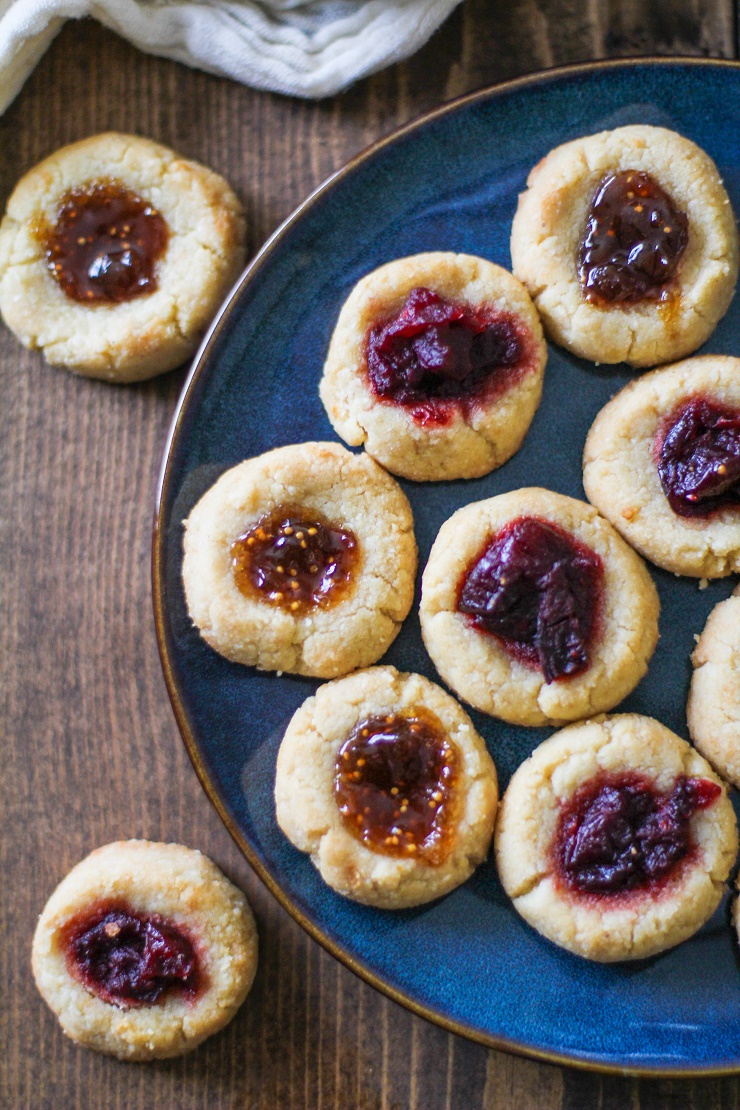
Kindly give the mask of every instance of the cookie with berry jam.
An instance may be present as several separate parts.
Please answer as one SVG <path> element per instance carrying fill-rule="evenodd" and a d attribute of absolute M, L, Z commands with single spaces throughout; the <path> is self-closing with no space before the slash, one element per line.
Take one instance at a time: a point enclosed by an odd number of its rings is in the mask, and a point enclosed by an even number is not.
<path fill-rule="evenodd" d="M 376 662 L 394 639 L 412 604 L 417 557 L 410 504 L 396 481 L 366 454 L 355 455 L 334 443 L 306 443 L 279 448 L 230 469 L 207 491 L 193 509 L 185 525 L 183 579 L 190 616 L 206 641 L 227 659 L 264 669 L 330 678 Z"/>
<path fill-rule="evenodd" d="M 476 708 L 518 725 L 558 724 L 612 708 L 630 692 L 645 673 L 658 637 L 659 596 L 641 559 L 623 542 L 608 522 L 586 503 L 540 488 L 523 488 L 463 507 L 444 523 L 432 548 L 423 577 L 420 616 L 424 643 L 441 676 L 462 698 Z"/>
<path fill-rule="evenodd" d="M 487 855 L 494 824 L 498 798 L 496 770 L 483 741 L 458 703 L 439 687 L 418 674 L 401 674 L 391 666 L 366 669 L 323 686 L 294 713 L 278 754 L 275 793 L 278 825 L 298 849 L 309 854 L 325 882 L 349 899 L 386 909 L 401 909 L 439 898 L 466 880 Z"/>
<path fill-rule="evenodd" d="M 740 359 L 709 354 L 656 370 L 624 388 L 599 413 L 587 437 L 584 453 L 584 486 L 589 499 L 633 546 L 656 565 L 680 575 L 713 578 L 740 571 Z"/>
<path fill-rule="evenodd" d="M 709 617 L 692 656 L 693 670 L 687 709 L 689 732 L 693 743 L 723 778 L 740 788 L 740 587 L 732 596 L 716 605 Z"/>
<path fill-rule="evenodd" d="M 539 318 L 526 289 L 509 272 L 481 258 L 449 252 L 432 252 L 392 261 L 369 274 L 356 285 L 342 309 L 330 345 L 319 390 L 334 430 L 350 445 L 363 445 L 368 453 L 393 473 L 416 481 L 480 477 L 499 466 L 520 448 L 540 400 L 547 351 Z"/>
<path fill-rule="evenodd" d="M 29 171 L 11 194 L 0 229 L 0 310 L 6 323 L 25 346 L 42 350 L 48 362 L 84 375 L 116 382 L 135 382 L 174 368 L 190 357 L 245 261 L 245 224 L 241 204 L 227 182 L 210 169 L 183 158 L 164 146 L 132 135 L 104 133 L 62 148 Z"/>
<path fill-rule="evenodd" d="M 605 962 L 645 958 L 678 944 L 696 932 L 719 906 L 738 848 L 736 820 L 724 786 L 709 764 L 688 744 L 657 721 L 636 713 L 597 718 L 570 726 L 541 744 L 513 775 L 501 804 L 496 833 L 496 859 L 502 884 L 520 915 L 548 940 L 588 959 Z"/>
<path fill-rule="evenodd" d="M 511 250 L 514 273 L 530 290 L 549 337 L 579 356 L 601 363 L 627 362 L 635 367 L 649 367 L 690 354 L 708 338 L 730 304 L 738 274 L 738 236 L 735 217 L 715 164 L 703 150 L 681 135 L 660 127 L 633 125 L 576 139 L 553 150 L 531 171 L 512 225 Z"/>
<path fill-rule="evenodd" d="M 89 855 L 62 880 L 42 911 L 33 939 L 32 965 L 37 987 L 69 1037 L 83 1045 L 130 1061 L 182 1055 L 228 1024 L 249 992 L 257 967 L 257 934 L 253 916 L 245 896 L 201 853 L 181 845 L 132 840 L 108 844 Z"/>

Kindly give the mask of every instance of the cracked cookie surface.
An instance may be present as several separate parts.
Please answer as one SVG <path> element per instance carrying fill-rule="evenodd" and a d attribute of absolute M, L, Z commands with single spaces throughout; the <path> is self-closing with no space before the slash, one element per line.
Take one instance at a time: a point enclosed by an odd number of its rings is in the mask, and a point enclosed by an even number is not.
<path fill-rule="evenodd" d="M 190 616 L 206 641 L 225 658 L 261 669 L 332 678 L 377 661 L 396 636 L 412 604 L 417 557 L 411 508 L 398 483 L 367 455 L 356 455 L 334 443 L 306 443 L 279 448 L 230 469 L 204 494 L 187 518 L 184 539 L 183 579 Z M 327 605 L 299 606 L 294 610 L 266 592 L 262 598 L 239 588 L 233 565 L 233 544 L 282 506 L 297 507 L 310 516 L 313 511 L 336 529 L 346 531 L 356 539 L 356 555 L 348 581 L 335 602 L 330 595 Z"/>
<path fill-rule="evenodd" d="M 691 141 L 667 129 L 643 125 L 633 125 L 580 138 L 552 150 L 531 172 L 512 225 L 511 250 L 514 274 L 527 286 L 541 315 L 546 332 L 555 341 L 581 357 L 600 363 L 626 362 L 635 367 L 648 367 L 687 356 L 708 338 L 730 304 L 738 273 L 738 232 L 730 202 L 716 168 L 709 156 Z M 632 303 L 596 304 L 585 297 L 579 276 L 579 255 L 594 198 L 609 176 L 632 170 L 649 176 L 688 220 L 688 243 L 680 258 L 676 275 L 658 299 L 645 299 Z"/>
<path fill-rule="evenodd" d="M 466 713 L 450 695 L 421 675 L 399 673 L 394 667 L 374 667 L 324 685 L 296 711 L 286 731 L 278 754 L 275 793 L 278 824 L 296 847 L 309 854 L 325 881 L 342 895 L 384 909 L 400 909 L 431 901 L 460 885 L 487 856 L 495 819 L 498 795 L 495 765 Z M 385 854 L 370 847 L 348 828 L 334 793 L 339 753 L 355 729 L 365 721 L 394 716 L 420 718 L 430 714 L 455 754 L 456 769 L 450 822 L 442 858 L 432 862 L 423 853 Z"/>
<path fill-rule="evenodd" d="M 721 775 L 736 787 L 740 789 L 740 587 L 731 597 L 719 603 L 711 612 L 692 655 L 693 672 L 687 708 L 689 733 L 695 746 Z"/>
<path fill-rule="evenodd" d="M 87 376 L 123 383 L 142 380 L 174 368 L 191 356 L 222 300 L 245 264 L 245 225 L 241 203 L 225 180 L 208 168 L 185 159 L 164 146 L 139 137 L 111 132 L 94 136 L 58 150 L 23 176 L 9 199 L 0 230 L 0 309 L 7 325 L 25 346 L 42 350 L 48 362 Z M 71 297 L 52 274 L 46 244 L 67 201 L 87 189 L 121 189 L 155 209 L 166 225 L 166 242 L 155 266 L 155 279 L 141 295 L 115 303 L 83 303 Z"/>
<path fill-rule="evenodd" d="M 738 847 L 735 815 L 722 783 L 707 762 L 686 742 L 653 719 L 635 713 L 598 718 L 570 726 L 541 744 L 514 775 L 501 802 L 496 833 L 496 860 L 502 884 L 520 915 L 549 940 L 587 959 L 608 962 L 648 957 L 686 940 L 706 922 L 720 902 Z M 636 776 L 661 796 L 669 796 L 682 778 L 702 781 L 713 801 L 693 813 L 688 826 L 689 850 L 658 882 L 611 893 L 582 893 L 563 884 L 554 853 L 562 817 L 579 791 L 592 782 L 619 780 L 623 776 Z"/>

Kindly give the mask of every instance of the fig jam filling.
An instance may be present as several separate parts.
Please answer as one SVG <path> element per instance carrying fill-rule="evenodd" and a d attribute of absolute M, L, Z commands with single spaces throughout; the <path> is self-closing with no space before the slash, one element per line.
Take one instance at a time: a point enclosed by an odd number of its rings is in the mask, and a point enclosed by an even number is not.
<path fill-rule="evenodd" d="M 690 822 L 695 813 L 712 805 L 721 794 L 721 786 L 709 780 L 679 776 L 670 792 L 660 793 L 650 781 L 635 773 L 600 775 L 582 786 L 562 810 L 554 844 L 555 863 L 560 880 L 570 889 L 586 894 L 615 895 L 667 881 L 678 865 L 694 851 L 690 830 Z"/>
<path fill-rule="evenodd" d="M 597 626 L 603 588 L 603 564 L 599 555 L 564 530 L 549 522 L 527 517 L 512 521 L 485 546 L 464 575 L 459 591 L 457 609 L 468 616 L 478 630 L 493 635 L 518 659 L 541 670 L 547 683 L 583 672 L 589 665 L 589 651 Z"/>
<path fill-rule="evenodd" d="M 688 241 L 688 217 L 678 210 L 669 196 L 649 174 L 633 169 L 605 176 L 594 195 L 578 257 L 578 272 L 583 294 L 587 300 L 598 305 L 633 304 L 643 301 L 660 301 L 666 299 Z"/>
<path fill-rule="evenodd" d="M 67 927 L 65 941 L 67 963 L 71 973 L 90 991 L 105 1002 L 120 1006 L 151 1004 L 174 994 L 192 1001 L 197 993 L 200 979 L 197 955 L 191 941 L 177 926 L 158 915 L 141 915 L 121 906 L 101 906 L 77 918 Z"/>
<path fill-rule="evenodd" d="M 359 552 L 358 542 L 352 530 L 331 523 L 320 513 L 298 507 L 280 505 L 234 542 L 231 548 L 231 561 L 236 583 L 242 593 L 273 604 L 299 616 L 318 607 L 327 608 L 342 598 L 350 587 Z"/>
<path fill-rule="evenodd" d="M 667 419 L 664 427 L 656 440 L 656 461 L 663 490 L 673 511 L 681 516 L 706 517 L 719 509 L 731 506 L 740 507 L 740 411 L 696 395 L 678 407 Z"/>
<path fill-rule="evenodd" d="M 514 315 L 489 308 L 477 309 L 447 301 L 428 288 L 419 287 L 411 291 L 402 310 L 390 319 L 371 328 L 366 339 L 367 371 L 372 392 L 377 398 L 408 408 L 416 423 L 444 425 L 450 421 L 457 407 L 467 414 L 478 404 L 491 399 L 510 384 L 526 368 L 527 344 L 523 327 Z"/>
<path fill-rule="evenodd" d="M 441 863 L 449 853 L 453 839 L 460 758 L 457 749 L 436 716 L 421 706 L 408 713 L 369 717 L 358 723 L 340 748 L 336 760 L 334 783 L 335 798 L 347 829 L 371 850 L 387 855 L 419 858 L 431 864 Z"/>
<path fill-rule="evenodd" d="M 118 183 L 111 181 L 97 183 L 69 192 L 61 203 L 55 224 L 45 235 L 47 264 L 53 276 L 67 296 L 76 301 L 87 304 L 121 303 L 157 290 L 156 264 L 164 252 L 169 234 L 165 220 L 152 205 Z"/>

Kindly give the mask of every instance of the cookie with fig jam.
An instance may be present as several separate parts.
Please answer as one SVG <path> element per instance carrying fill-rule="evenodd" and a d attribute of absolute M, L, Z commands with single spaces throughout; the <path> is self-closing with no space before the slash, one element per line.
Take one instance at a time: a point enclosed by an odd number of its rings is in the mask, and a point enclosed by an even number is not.
<path fill-rule="evenodd" d="M 630 692 L 645 673 L 657 641 L 659 604 L 656 589 L 641 559 L 623 542 L 608 522 L 588 504 L 541 488 L 523 488 L 463 507 L 444 523 L 432 548 L 423 577 L 420 613 L 423 640 L 440 675 L 462 698 L 476 708 L 518 725 L 558 724 L 612 708 Z"/>
<path fill-rule="evenodd" d="M 496 830 L 496 860 L 502 884 L 520 915 L 547 939 L 587 959 L 610 962 L 650 957 L 689 938 L 707 921 L 719 904 L 738 849 L 736 819 L 724 785 L 708 763 L 687 743 L 657 721 L 636 713 L 597 718 L 567 727 L 540 745 L 515 773 L 502 800 Z"/>
<path fill-rule="evenodd" d="M 630 543 L 653 563 L 677 574 L 715 579 L 740 570 L 740 358 L 708 354 L 654 371 L 624 388 L 599 413 L 587 437 L 584 452 L 584 486 L 589 499 Z"/>
<path fill-rule="evenodd" d="M 635 367 L 649 367 L 689 355 L 709 337 L 730 304 L 738 274 L 738 235 L 735 217 L 717 169 L 710 157 L 690 140 L 665 128 L 634 125 L 583 137 L 553 149 L 531 172 L 512 225 L 511 248 L 514 274 L 527 286 L 541 315 L 548 336 L 577 355 L 601 363 L 626 362 Z"/>
<path fill-rule="evenodd" d="M 87 376 L 118 382 L 135 382 L 166 371 L 188 360 L 245 261 L 245 224 L 241 204 L 227 182 L 208 168 L 185 159 L 164 146 L 139 137 L 111 132 L 97 135 L 58 150 L 23 176 L 9 199 L 0 230 L 0 310 L 7 325 L 25 346 L 42 350 L 48 362 Z"/>
<path fill-rule="evenodd" d="M 334 443 L 306 443 L 279 448 L 230 468 L 201 498 L 185 521 L 183 579 L 189 614 L 205 640 L 225 658 L 261 669 L 332 678 L 377 661 L 396 636 L 412 604 L 417 557 L 410 504 L 396 481 L 366 454 L 355 455 Z"/>
<path fill-rule="evenodd" d="M 496 769 L 484 743 L 457 702 L 436 685 L 418 674 L 401 674 L 394 667 L 384 666 L 365 670 L 324 685 L 296 711 L 286 731 L 278 754 L 275 793 L 277 822 L 294 845 L 311 856 L 323 879 L 342 896 L 384 909 L 400 909 L 431 901 L 460 885 L 487 856 L 493 830 L 498 798 Z"/>
<path fill-rule="evenodd" d="M 526 289 L 509 272 L 481 258 L 449 252 L 430 252 L 390 262 L 359 281 L 343 306 L 329 348 L 319 392 L 335 431 L 350 445 L 360 445 L 391 472 L 417 481 L 479 477 L 498 467 L 520 448 L 540 400 L 547 351 L 539 318 Z"/>
<path fill-rule="evenodd" d="M 740 788 L 740 588 L 736 588 L 732 596 L 716 605 L 710 614 L 692 655 L 693 672 L 687 708 L 689 733 L 695 746 L 725 780 Z"/>
<path fill-rule="evenodd" d="M 250 990 L 257 966 L 257 934 L 253 916 L 245 897 L 202 853 L 180 845 L 131 840 L 108 844 L 91 853 L 64 878 L 43 908 L 33 939 L 32 966 L 37 987 L 70 1038 L 83 1045 L 130 1061 L 180 1056 L 229 1023 Z"/>

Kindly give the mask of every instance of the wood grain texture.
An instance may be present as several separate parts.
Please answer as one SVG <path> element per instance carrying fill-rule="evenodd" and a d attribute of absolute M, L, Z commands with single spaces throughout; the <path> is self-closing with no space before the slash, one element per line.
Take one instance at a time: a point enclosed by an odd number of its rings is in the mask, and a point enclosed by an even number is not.
<path fill-rule="evenodd" d="M 184 371 L 138 387 L 115 388 L 50 370 L 3 331 L 0 335 L 0 547 L 3 611 L 0 651 L 3 834 L 0 849 L 3 885 L 0 913 L 5 974 L 1 994 L 0 1106 L 9 1110 L 110 1110 L 251 1108 L 262 1110 L 587 1110 L 737 1109 L 740 1088 L 736 1079 L 659 1083 L 593 1076 L 488 1051 L 409 1015 L 356 978 L 307 938 L 254 878 L 205 799 L 184 752 L 165 693 L 154 637 L 149 580 L 150 536 L 154 489 L 166 433 Z M 467 0 L 415 59 L 372 77 L 341 97 L 311 104 L 260 93 L 140 53 L 91 22 L 68 24 L 0 124 L 0 199 L 4 201 L 19 175 L 59 145 L 106 128 L 134 131 L 158 139 L 226 174 L 246 203 L 252 251 L 316 184 L 367 143 L 422 111 L 477 86 L 552 65 L 623 53 L 677 52 L 732 56 L 736 53 L 733 9 L 728 0 Z M 256 908 L 262 945 L 260 971 L 252 994 L 231 1027 L 187 1058 L 151 1065 L 126 1065 L 76 1048 L 66 1041 L 33 987 L 28 960 L 34 922 L 49 893 L 71 866 L 97 845 L 130 835 L 181 841 L 206 851 L 246 890 Z"/>

